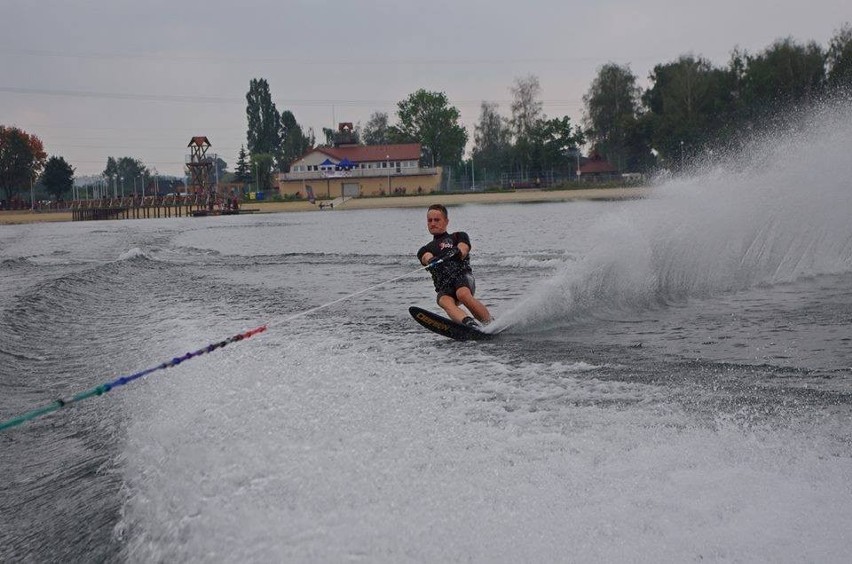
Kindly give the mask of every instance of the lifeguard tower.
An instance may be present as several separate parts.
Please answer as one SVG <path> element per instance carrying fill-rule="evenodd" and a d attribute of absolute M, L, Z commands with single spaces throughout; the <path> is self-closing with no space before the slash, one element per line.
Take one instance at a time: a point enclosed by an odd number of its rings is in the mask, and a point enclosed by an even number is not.
<path fill-rule="evenodd" d="M 213 209 L 218 203 L 214 185 L 212 181 L 214 163 L 217 157 L 215 154 L 207 155 L 207 151 L 212 146 L 206 136 L 193 136 L 188 145 L 190 152 L 186 159 L 186 167 L 190 178 L 188 190 L 191 194 L 205 198 L 209 211 Z"/>

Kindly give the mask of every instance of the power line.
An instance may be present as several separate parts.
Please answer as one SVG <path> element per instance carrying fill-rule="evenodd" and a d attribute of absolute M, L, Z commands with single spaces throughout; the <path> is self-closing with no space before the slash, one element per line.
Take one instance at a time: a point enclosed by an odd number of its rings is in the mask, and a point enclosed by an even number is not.
<path fill-rule="evenodd" d="M 492 57 L 470 58 L 461 57 L 433 58 L 391 58 L 384 56 L 369 58 L 348 58 L 337 56 L 324 58 L 318 57 L 311 58 L 261 55 L 263 56 L 249 55 L 238 57 L 231 55 L 188 55 L 177 53 L 163 53 L 163 54 L 119 52 L 78 52 L 32 49 L 0 49 L 0 54 L 16 56 L 84 59 L 99 60 L 142 60 L 219 63 L 230 64 L 265 63 L 312 66 L 320 65 L 347 66 L 380 66 L 397 65 L 460 66 L 481 65 L 552 64 L 588 63 L 623 60 L 628 63 L 627 58 L 617 57 L 586 56 L 532 57 L 517 58 L 509 57 Z M 631 56 L 631 60 L 637 60 L 660 58 L 656 55 Z"/>
<path fill-rule="evenodd" d="M 126 100 L 188 103 L 245 104 L 245 97 L 217 97 L 202 95 L 146 94 L 128 93 L 119 93 L 40 88 L 32 88 L 0 86 L 0 92 L 15 94 L 40 95 L 81 98 L 92 98 Z M 283 106 L 312 106 L 317 107 L 338 106 L 361 107 L 388 106 L 396 105 L 399 101 L 391 100 L 334 99 L 279 99 L 278 102 Z M 548 106 L 571 106 L 580 104 L 580 98 L 560 99 L 541 100 L 542 104 Z M 451 100 L 452 105 L 463 106 L 479 105 L 483 100 Z M 512 100 L 484 100 L 508 105 Z"/>
<path fill-rule="evenodd" d="M 92 98 L 143 101 L 157 101 L 191 103 L 245 103 L 245 98 L 217 97 L 198 95 L 145 94 L 115 93 L 37 88 L 29 88 L 0 86 L 0 91 L 13 94 L 42 95 L 81 98 Z"/>

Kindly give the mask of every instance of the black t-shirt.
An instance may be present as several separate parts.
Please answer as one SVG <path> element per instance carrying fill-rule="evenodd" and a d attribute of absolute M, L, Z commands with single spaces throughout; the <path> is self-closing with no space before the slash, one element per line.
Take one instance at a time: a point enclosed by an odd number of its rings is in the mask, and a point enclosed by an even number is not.
<path fill-rule="evenodd" d="M 459 261 L 458 256 L 437 265 L 430 270 L 437 291 L 441 291 L 449 287 L 454 287 L 463 282 L 466 275 L 472 272 L 469 255 Z M 432 241 L 419 249 L 417 256 L 421 261 L 424 254 L 429 252 L 436 258 L 440 257 L 447 249 L 457 247 L 459 243 L 465 243 L 470 250 L 471 244 L 468 235 L 464 232 L 456 232 L 450 234 L 446 233 L 435 235 Z"/>
<path fill-rule="evenodd" d="M 429 252 L 436 258 L 440 257 L 447 249 L 458 247 L 458 243 L 465 243 L 470 250 L 471 246 L 469 237 L 466 232 L 456 232 L 451 234 L 446 233 L 435 235 L 432 241 L 426 245 L 420 248 L 417 254 L 417 258 L 422 261 L 422 258 L 425 253 Z M 469 271 L 469 256 L 462 261 Z"/>

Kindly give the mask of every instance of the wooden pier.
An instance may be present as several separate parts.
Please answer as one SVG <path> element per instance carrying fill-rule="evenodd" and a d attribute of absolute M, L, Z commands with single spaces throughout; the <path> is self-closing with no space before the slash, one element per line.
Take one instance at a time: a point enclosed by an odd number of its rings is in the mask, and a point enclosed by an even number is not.
<path fill-rule="evenodd" d="M 244 210 L 224 205 L 222 199 L 218 198 L 214 201 L 202 196 L 188 195 L 184 196 L 175 195 L 171 196 L 153 196 L 143 197 L 107 198 L 92 200 L 78 200 L 71 203 L 72 221 L 120 219 L 135 219 L 203 216 L 214 215 L 237 214 L 241 212 L 250 213 L 258 210 Z"/>

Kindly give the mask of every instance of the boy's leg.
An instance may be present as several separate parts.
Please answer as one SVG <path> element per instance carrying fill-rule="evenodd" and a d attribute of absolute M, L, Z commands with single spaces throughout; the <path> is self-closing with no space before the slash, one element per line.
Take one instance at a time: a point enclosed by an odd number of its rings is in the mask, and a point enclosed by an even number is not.
<path fill-rule="evenodd" d="M 456 290 L 456 298 L 472 313 L 475 318 L 484 323 L 489 323 L 491 320 L 491 315 L 487 308 L 478 300 L 474 296 L 470 289 L 466 287 L 461 287 Z M 461 310 L 456 306 L 457 309 Z"/>
<path fill-rule="evenodd" d="M 467 313 L 460 308 L 456 299 L 449 295 L 443 294 L 438 297 L 437 303 L 447 314 L 452 320 L 458 323 L 462 323 L 465 317 L 467 317 Z"/>

